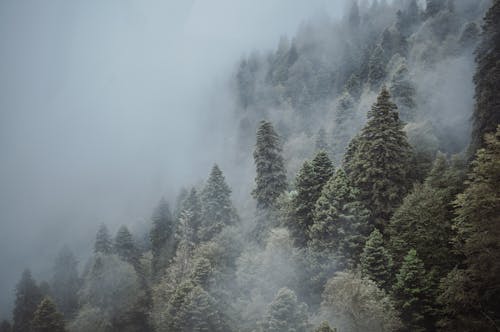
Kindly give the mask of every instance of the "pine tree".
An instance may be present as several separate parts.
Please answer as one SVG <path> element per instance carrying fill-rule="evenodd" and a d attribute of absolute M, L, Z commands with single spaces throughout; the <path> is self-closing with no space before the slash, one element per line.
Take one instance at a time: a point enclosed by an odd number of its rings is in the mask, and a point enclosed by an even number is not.
<path fill-rule="evenodd" d="M 282 150 L 279 136 L 275 131 L 272 124 L 266 121 L 262 121 L 257 132 L 257 140 L 255 150 L 253 154 L 256 168 L 256 176 L 255 180 L 256 186 L 251 195 L 257 200 L 257 207 L 261 209 L 267 209 L 274 206 L 278 197 L 287 189 L 286 172 L 282 155 Z"/>
<path fill-rule="evenodd" d="M 498 86 L 500 86 L 500 0 L 494 0 L 492 5 L 486 14 L 484 19 L 482 39 L 476 51 L 476 60 L 477 66 L 474 78 L 475 86 L 475 95 L 476 103 L 473 115 L 473 129 L 471 147 L 471 155 L 477 149 L 484 146 L 484 134 L 496 131 L 497 124 L 500 124 L 500 95 L 498 92 Z"/>
<path fill-rule="evenodd" d="M 306 161 L 298 174 L 296 180 L 296 186 L 297 194 L 294 198 L 293 205 L 294 207 L 293 216 L 289 226 L 295 242 L 298 246 L 304 246 L 308 240 L 309 227 L 313 224 L 313 217 L 316 202 L 321 194 L 323 187 L 332 176 L 334 169 L 332 163 L 324 151 L 320 151 L 315 157 L 312 162 Z"/>
<path fill-rule="evenodd" d="M 426 6 L 425 15 L 427 18 L 435 16 L 438 12 L 445 8 L 446 2 L 445 0 L 426 0 Z"/>
<path fill-rule="evenodd" d="M 318 131 L 316 137 L 315 147 L 316 151 L 329 151 L 329 146 L 327 142 L 327 135 L 325 130 L 321 127 Z"/>
<path fill-rule="evenodd" d="M 98 231 L 96 235 L 96 238 L 94 246 L 94 252 L 96 253 L 111 254 L 112 250 L 112 244 L 108 229 L 105 224 L 101 224 Z"/>
<path fill-rule="evenodd" d="M 334 328 L 331 328 L 328 322 L 329 321 L 323 321 L 315 330 L 315 332 L 335 332 L 338 331 Z"/>
<path fill-rule="evenodd" d="M 463 193 L 459 194 L 455 202 L 457 216 L 454 222 L 454 227 L 457 234 L 454 241 L 456 250 L 465 258 L 463 271 L 458 271 L 463 277 L 452 280 L 450 288 L 467 290 L 468 297 L 463 297 L 453 303 L 447 303 L 447 310 L 454 320 L 464 321 L 475 330 L 494 331 L 500 324 L 500 290 L 498 286 L 500 282 L 500 264 L 498 258 L 500 254 L 500 215 L 497 211 L 500 211 L 500 125 L 495 134 L 487 134 L 485 138 L 485 148 L 478 150 L 476 159 L 472 164 L 472 170 L 466 182 L 466 188 Z"/>
<path fill-rule="evenodd" d="M 78 262 L 72 251 L 65 245 L 60 251 L 55 261 L 53 277 L 51 283 L 52 294 L 59 310 L 67 318 L 72 318 L 78 308 L 78 292 L 80 285 L 80 279 L 78 273 Z"/>
<path fill-rule="evenodd" d="M 361 254 L 360 263 L 363 275 L 374 281 L 381 288 L 387 290 L 391 283 L 392 275 L 392 259 L 386 249 L 385 249 L 382 235 L 376 228 L 370 235 Z"/>
<path fill-rule="evenodd" d="M 402 63 L 398 68 L 391 79 L 390 92 L 393 97 L 395 101 L 400 107 L 400 112 L 401 118 L 405 121 L 410 121 L 414 120 L 416 103 L 415 100 L 416 89 L 414 85 L 409 78 L 409 75 L 406 63 Z"/>
<path fill-rule="evenodd" d="M 0 325 L 0 332 L 12 332 L 12 328 L 10 322 L 4 319 Z"/>
<path fill-rule="evenodd" d="M 197 190 L 194 188 L 192 188 L 182 205 L 181 213 L 179 217 L 184 213 L 189 214 L 189 224 L 193 231 L 193 240 L 196 244 L 199 240 L 198 232 L 202 222 L 202 207 L 200 199 Z"/>
<path fill-rule="evenodd" d="M 327 183 L 323 188 L 322 193 L 316 204 L 314 214 L 314 223 L 310 229 L 310 239 L 309 246 L 317 251 L 326 251 L 337 256 L 342 266 L 354 267 L 363 249 L 365 238 L 368 234 L 368 212 L 357 199 L 357 191 L 348 183 L 348 179 L 346 173 L 342 169 L 338 169 L 335 174 Z"/>
<path fill-rule="evenodd" d="M 137 269 L 138 269 L 140 264 L 139 259 L 139 252 L 137 247 L 133 240 L 132 235 L 126 226 L 121 226 L 118 231 L 115 237 L 114 242 L 114 252 L 124 261 L 129 263 Z"/>
<path fill-rule="evenodd" d="M 370 209 L 373 221 L 382 231 L 385 225 L 401 202 L 407 191 L 410 184 L 408 173 L 411 156 L 411 149 L 397 112 L 397 106 L 391 102 L 388 90 L 384 87 L 379 95 L 376 103 L 372 106 L 372 110 L 368 114 L 368 120 L 359 137 L 356 137 L 346 162 L 346 170 L 352 182 L 360 191 L 361 197 L 366 206 Z"/>
<path fill-rule="evenodd" d="M 297 297 L 293 291 L 287 288 L 281 288 L 274 299 L 268 307 L 267 312 L 262 323 L 262 332 L 287 332 L 289 331 L 304 332 L 308 331 L 309 324 L 307 314 L 307 308 L 305 304 L 298 302 Z"/>
<path fill-rule="evenodd" d="M 54 303 L 48 298 L 44 298 L 39 305 L 36 310 L 34 314 L 31 331 L 36 332 L 64 332 L 66 331 L 64 322 L 62 314 L 58 312 Z"/>
<path fill-rule="evenodd" d="M 381 45 L 377 45 L 371 54 L 368 65 L 368 82 L 372 90 L 378 90 L 386 77 L 387 73 L 386 70 L 387 59 L 386 58 L 385 52 Z"/>
<path fill-rule="evenodd" d="M 31 325 L 35 311 L 42 298 L 41 292 L 33 279 L 30 270 L 25 270 L 22 275 L 21 279 L 16 287 L 16 296 L 13 314 L 13 332 L 23 332 L 30 331 Z"/>
<path fill-rule="evenodd" d="M 408 331 L 428 331 L 433 329 L 429 315 L 431 310 L 430 305 L 429 283 L 428 276 L 423 263 L 418 256 L 416 250 L 411 249 L 405 257 L 402 265 L 396 277 L 396 282 L 393 290 L 396 301 L 401 312 L 401 317 Z"/>
<path fill-rule="evenodd" d="M 152 228 L 150 232 L 150 236 L 152 251 L 152 261 L 153 275 L 157 276 L 159 272 L 167 266 L 175 253 L 175 225 L 174 220 L 171 214 L 169 206 L 166 200 L 162 198 L 154 212 L 152 218 Z"/>
<path fill-rule="evenodd" d="M 341 160 L 349 141 L 352 137 L 352 130 L 355 126 L 355 118 L 354 101 L 352 96 L 347 90 L 338 98 L 335 116 L 335 126 L 333 131 L 332 140 L 333 152 L 336 160 Z"/>
<path fill-rule="evenodd" d="M 225 181 L 224 175 L 218 166 L 214 165 L 204 188 L 201 194 L 203 221 L 199 234 L 201 240 L 206 241 L 213 239 L 216 235 L 220 233 L 225 226 L 234 224 L 236 221 L 236 214 L 230 198 L 231 190 Z"/>

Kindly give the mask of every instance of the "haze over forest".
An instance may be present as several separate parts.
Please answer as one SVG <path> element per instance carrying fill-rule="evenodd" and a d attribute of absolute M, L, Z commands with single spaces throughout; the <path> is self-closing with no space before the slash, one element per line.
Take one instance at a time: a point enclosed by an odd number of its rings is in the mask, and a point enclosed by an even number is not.
<path fill-rule="evenodd" d="M 500 226 L 500 130 L 496 130 L 500 119 L 500 0 L 391 0 L 333 1 L 317 0 L 229 1 L 126 1 L 0 0 L 0 317 L 0 332 L 77 331 L 370 331 L 498 331 L 500 324 Z"/>

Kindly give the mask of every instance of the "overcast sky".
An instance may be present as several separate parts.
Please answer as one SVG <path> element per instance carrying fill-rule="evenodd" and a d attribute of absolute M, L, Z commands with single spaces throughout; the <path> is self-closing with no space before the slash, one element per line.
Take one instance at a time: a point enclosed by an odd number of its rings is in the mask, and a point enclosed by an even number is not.
<path fill-rule="evenodd" d="M 7 304 L 12 301 L 13 289 L 23 268 L 31 267 L 36 277 L 46 276 L 54 254 L 63 243 L 68 243 L 76 250 L 90 250 L 91 243 L 82 240 L 93 236 L 99 223 L 106 222 L 113 230 L 120 224 L 131 225 L 148 217 L 161 195 L 171 199 L 182 184 L 190 185 L 205 177 L 223 147 L 222 136 L 206 130 L 207 123 L 223 123 L 230 110 L 221 109 L 216 112 L 209 107 L 211 94 L 226 81 L 238 58 L 254 49 L 265 50 L 274 47 L 282 34 L 292 35 L 302 20 L 324 12 L 339 17 L 343 1 L 321 0 L 198 0 L 77 0 L 0 0 L 0 318 L 7 315 Z"/>

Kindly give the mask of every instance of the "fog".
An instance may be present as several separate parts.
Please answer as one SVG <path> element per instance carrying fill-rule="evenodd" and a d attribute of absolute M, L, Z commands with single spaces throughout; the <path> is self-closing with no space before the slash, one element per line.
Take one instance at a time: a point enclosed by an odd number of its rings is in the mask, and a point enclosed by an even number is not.
<path fill-rule="evenodd" d="M 52 260 L 57 250 L 66 242 L 78 253 L 89 252 L 98 223 L 106 222 L 113 232 L 121 223 L 131 226 L 146 222 L 158 200 L 163 196 L 172 201 L 181 186 L 195 184 L 205 177 L 214 162 L 219 162 L 224 170 L 226 144 L 231 138 L 224 134 L 226 126 L 231 126 L 230 111 L 211 100 L 216 91 L 223 90 L 237 60 L 252 49 L 268 49 L 274 47 L 282 34 L 293 34 L 303 19 L 325 11 L 335 18 L 343 9 L 341 1 L 306 0 L 212 1 L 151 1 L 112 0 L 71 1 L 1 0 L 0 5 L 0 150 L 0 317 L 9 317 L 15 283 L 23 268 L 30 267 L 38 279 L 48 278 Z"/>

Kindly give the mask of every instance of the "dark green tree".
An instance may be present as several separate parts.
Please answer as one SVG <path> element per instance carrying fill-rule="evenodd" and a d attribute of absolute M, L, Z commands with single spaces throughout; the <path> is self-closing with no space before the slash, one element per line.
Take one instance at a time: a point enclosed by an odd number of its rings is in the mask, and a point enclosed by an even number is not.
<path fill-rule="evenodd" d="M 384 241 L 381 233 L 376 228 L 370 235 L 361 254 L 360 263 L 362 274 L 375 282 L 381 288 L 387 290 L 391 284 L 392 274 L 392 269 L 393 265 L 391 256 L 384 246 Z"/>
<path fill-rule="evenodd" d="M 400 204 L 408 189 L 410 182 L 408 173 L 412 152 L 397 111 L 397 106 L 391 101 L 389 91 L 384 87 L 368 115 L 368 121 L 361 133 L 350 148 L 346 170 L 354 186 L 360 190 L 361 197 L 366 206 L 370 209 L 372 219 L 376 226 L 383 231 L 385 225 L 389 220 L 395 210 Z"/>
<path fill-rule="evenodd" d="M 152 263 L 153 275 L 157 276 L 159 272 L 163 270 L 169 263 L 175 254 L 175 222 L 170 211 L 169 205 L 166 200 L 162 198 L 154 212 L 152 218 L 152 228 L 150 232 L 150 236 L 152 252 Z"/>
<path fill-rule="evenodd" d="M 54 303 L 48 298 L 44 298 L 38 306 L 34 314 L 31 331 L 36 332 L 64 332 L 66 331 L 64 322 L 62 314 L 58 312 Z"/>
<path fill-rule="evenodd" d="M 204 188 L 201 194 L 202 210 L 203 221 L 200 229 L 199 236 L 202 241 L 209 241 L 222 231 L 225 226 L 234 224 L 237 218 L 236 213 L 230 198 L 231 190 L 226 183 L 224 175 L 218 166 L 214 165 Z"/>
<path fill-rule="evenodd" d="M 114 252 L 123 260 L 129 263 L 137 269 L 138 269 L 140 264 L 139 260 L 140 256 L 139 251 L 133 239 L 132 235 L 126 226 L 121 226 L 118 231 L 115 237 L 114 242 Z"/>
<path fill-rule="evenodd" d="M 477 149 L 484 146 L 484 134 L 496 131 L 497 124 L 500 124 L 500 95 L 498 92 L 498 86 L 500 86 L 500 0 L 494 0 L 492 5 L 486 14 L 484 19 L 483 30 L 481 41 L 476 51 L 476 60 L 477 66 L 474 78 L 475 86 L 475 95 L 476 103 L 473 115 L 473 128 L 471 146 L 471 155 Z"/>
<path fill-rule="evenodd" d="M 349 184 L 347 176 L 343 169 L 338 169 L 323 188 L 321 196 L 317 201 L 314 213 L 314 223 L 310 228 L 310 237 L 309 246 L 316 251 L 327 251 L 330 255 L 335 254 L 342 266 L 353 268 L 356 264 L 363 249 L 364 243 L 368 233 L 368 221 L 369 213 L 357 199 L 357 191 Z"/>
<path fill-rule="evenodd" d="M 391 80 L 390 87 L 390 92 L 393 97 L 395 101 L 399 106 L 401 118 L 405 121 L 413 121 L 415 117 L 415 111 L 416 103 L 415 101 L 416 89 L 413 83 L 409 78 L 409 75 L 406 63 L 402 63 L 398 68 L 394 74 Z"/>
<path fill-rule="evenodd" d="M 402 320 L 405 325 L 405 331 L 427 331 L 434 330 L 430 316 L 431 312 L 430 302 L 431 300 L 430 296 L 428 276 L 423 263 L 418 256 L 416 250 L 411 249 L 405 257 L 402 265 L 396 277 L 396 282 L 393 289 L 394 296 L 401 313 Z"/>
<path fill-rule="evenodd" d="M 337 102 L 337 106 L 335 116 L 335 125 L 332 136 L 332 144 L 335 160 L 340 160 L 344 153 L 347 145 L 352 137 L 351 133 L 354 126 L 355 126 L 354 119 L 355 112 L 354 107 L 354 100 L 350 93 L 346 90 L 339 98 Z"/>
<path fill-rule="evenodd" d="M 72 251 L 70 250 L 68 246 L 64 246 L 60 251 L 55 261 L 54 268 L 53 277 L 51 281 L 51 288 L 54 299 L 59 311 L 67 318 L 72 318 L 78 308 L 78 289 L 79 291 L 81 281 L 78 274 L 78 262 Z"/>
<path fill-rule="evenodd" d="M 16 297 L 13 312 L 13 332 L 26 332 L 30 330 L 35 311 L 42 298 L 41 293 L 29 270 L 25 270 L 22 275 L 21 279 L 16 287 Z"/>
<path fill-rule="evenodd" d="M 331 328 L 328 322 L 329 321 L 324 321 L 313 331 L 318 332 L 335 332 L 337 331 L 336 328 Z"/>
<path fill-rule="evenodd" d="M 268 307 L 267 312 L 261 325 L 262 331 L 265 332 L 290 332 L 288 331 L 304 332 L 308 331 L 309 327 L 306 305 L 298 301 L 297 297 L 293 291 L 287 288 L 283 288 L 279 290 L 277 295 Z"/>
<path fill-rule="evenodd" d="M 111 254 L 112 252 L 112 243 L 108 228 L 105 224 L 101 224 L 98 231 L 96 235 L 96 238 L 94 246 L 94 252 L 96 253 Z"/>
<path fill-rule="evenodd" d="M 257 207 L 261 209 L 267 209 L 273 206 L 280 195 L 287 189 L 286 172 L 282 155 L 282 150 L 279 136 L 275 131 L 272 124 L 267 121 L 262 121 L 257 132 L 257 140 L 254 153 L 253 153 L 256 169 L 256 176 L 255 180 L 256 186 L 251 195 L 257 200 Z"/>

